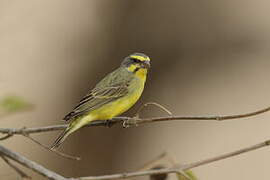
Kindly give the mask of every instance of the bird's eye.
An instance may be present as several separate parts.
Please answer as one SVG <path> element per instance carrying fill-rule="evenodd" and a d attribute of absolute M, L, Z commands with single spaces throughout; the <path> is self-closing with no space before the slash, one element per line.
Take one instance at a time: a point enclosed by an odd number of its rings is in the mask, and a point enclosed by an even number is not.
<path fill-rule="evenodd" d="M 136 63 L 140 63 L 141 61 L 137 59 L 136 60 L 135 58 L 131 60 Z"/>

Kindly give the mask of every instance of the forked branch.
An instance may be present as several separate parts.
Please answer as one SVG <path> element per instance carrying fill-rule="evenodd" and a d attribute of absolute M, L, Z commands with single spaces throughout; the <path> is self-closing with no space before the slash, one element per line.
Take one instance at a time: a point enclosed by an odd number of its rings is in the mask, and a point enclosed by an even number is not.
<path fill-rule="evenodd" d="M 182 165 L 175 165 L 174 167 L 170 168 L 166 168 L 155 170 L 151 170 L 135 172 L 127 173 L 122 173 L 110 175 L 100 176 L 94 176 L 75 178 L 70 178 L 70 180 L 108 180 L 128 178 L 151 175 L 158 174 L 178 173 L 187 170 L 200 166 L 204 165 L 221 160 L 245 153 L 251 151 L 265 147 L 270 145 L 270 140 L 268 140 L 261 143 L 260 143 L 235 151 L 221 155 L 211 158 L 191 163 Z"/>
<path fill-rule="evenodd" d="M 256 144 L 239 150 L 228 153 L 211 158 L 187 164 L 181 165 L 175 165 L 174 167 L 170 168 L 165 168 L 156 170 L 136 171 L 138 172 L 122 173 L 109 175 L 95 176 L 84 177 L 72 178 L 66 178 L 30 160 L 17 153 L 13 152 L 10 150 L 0 145 L 0 154 L 17 162 L 30 169 L 31 169 L 39 174 L 44 176 L 49 179 L 54 180 L 110 180 L 128 178 L 136 177 L 141 176 L 146 176 L 158 174 L 177 173 L 197 167 L 228 158 L 239 155 L 244 153 L 262 148 L 270 145 L 270 140 L 268 140 L 261 143 Z"/>

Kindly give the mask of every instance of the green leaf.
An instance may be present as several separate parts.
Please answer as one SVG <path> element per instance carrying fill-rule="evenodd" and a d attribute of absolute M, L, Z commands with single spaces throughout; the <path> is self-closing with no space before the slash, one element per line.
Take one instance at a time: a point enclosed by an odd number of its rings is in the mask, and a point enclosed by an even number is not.
<path fill-rule="evenodd" d="M 177 176 L 178 180 L 198 180 L 198 179 L 195 175 L 191 170 L 187 170 L 183 172 L 185 172 L 185 173 L 189 178 L 189 179 L 183 176 L 182 174 L 178 173 L 177 172 Z"/>
<path fill-rule="evenodd" d="M 12 113 L 28 109 L 34 107 L 29 103 L 25 101 L 25 100 L 20 97 L 16 96 L 7 96 L 0 99 L 0 110 L 5 113 Z"/>

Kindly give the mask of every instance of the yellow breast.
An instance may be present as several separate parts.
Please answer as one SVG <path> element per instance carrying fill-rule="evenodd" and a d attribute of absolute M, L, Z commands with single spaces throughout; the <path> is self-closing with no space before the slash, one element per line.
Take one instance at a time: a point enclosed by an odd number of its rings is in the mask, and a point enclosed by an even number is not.
<path fill-rule="evenodd" d="M 144 69 L 142 68 L 138 70 L 135 74 L 135 76 L 136 76 L 142 80 L 144 82 L 145 82 L 147 74 L 147 69 Z"/>
<path fill-rule="evenodd" d="M 143 91 L 144 87 L 144 82 L 146 82 L 141 80 L 141 79 L 139 80 L 138 80 L 132 84 L 131 85 L 131 89 L 129 93 L 123 97 L 118 99 L 103 106 L 98 109 L 95 110 L 90 113 L 91 116 L 95 116 L 95 119 L 98 120 L 103 120 L 110 119 L 123 113 L 133 106 L 138 100 L 140 97 Z"/>

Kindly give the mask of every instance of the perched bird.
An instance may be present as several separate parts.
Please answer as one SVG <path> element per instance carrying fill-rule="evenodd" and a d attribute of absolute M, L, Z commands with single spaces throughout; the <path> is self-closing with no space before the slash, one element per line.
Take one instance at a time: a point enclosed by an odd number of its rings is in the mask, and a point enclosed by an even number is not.
<path fill-rule="evenodd" d="M 102 79 L 86 96 L 84 96 L 77 106 L 69 113 L 64 117 L 64 120 L 70 121 L 69 125 L 58 137 L 53 144 L 51 148 L 55 148 L 59 146 L 69 135 L 77 130 L 82 127 L 96 120 L 105 120 L 110 119 L 121 114 L 126 111 L 135 104 L 140 97 L 143 91 L 147 75 L 147 72 L 150 67 L 150 58 L 144 54 L 140 53 L 134 53 L 125 58 L 121 64 L 120 67 L 115 70 Z"/>

